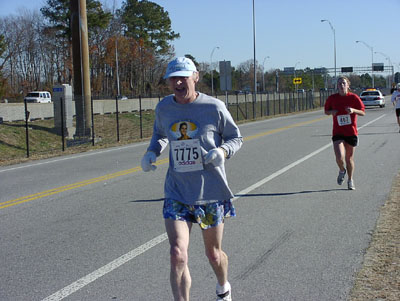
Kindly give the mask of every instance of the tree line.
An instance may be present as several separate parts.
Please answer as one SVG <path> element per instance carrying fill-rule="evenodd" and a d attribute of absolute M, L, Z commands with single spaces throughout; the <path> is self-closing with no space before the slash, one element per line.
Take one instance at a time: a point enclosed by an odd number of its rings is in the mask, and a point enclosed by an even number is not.
<path fill-rule="evenodd" d="M 90 72 L 92 95 L 96 97 L 115 97 L 118 93 L 122 95 L 138 96 L 166 95 L 168 91 L 163 75 L 167 64 L 174 56 L 174 48 L 170 43 L 181 36 L 172 30 L 169 15 L 159 4 L 146 0 L 125 0 L 120 9 L 104 7 L 98 0 L 86 0 L 89 43 Z M 20 101 L 27 92 L 34 90 L 51 90 L 54 85 L 62 83 L 72 84 L 72 45 L 70 23 L 70 0 L 48 0 L 39 12 L 26 10 L 17 15 L 12 15 L 0 18 L 0 100 L 6 98 Z M 328 73 L 315 75 L 312 69 L 296 70 L 297 76 L 302 76 L 302 84 L 298 86 L 293 85 L 293 76 L 274 70 L 264 71 L 256 61 L 256 67 L 251 59 L 232 68 L 232 90 L 250 91 L 254 90 L 254 66 L 256 70 L 258 91 L 266 90 L 271 91 L 289 91 L 296 88 L 307 89 L 320 89 L 332 85 L 332 79 Z M 218 93 L 220 76 L 214 67 L 205 62 L 197 62 L 195 58 L 187 54 L 195 63 L 200 73 L 199 89 L 207 93 L 211 92 L 211 79 Z M 371 77 L 368 73 L 360 76 L 351 74 L 352 86 L 370 87 Z M 386 87 L 386 81 L 383 76 L 375 76 L 375 86 Z M 214 68 L 212 80 L 211 76 L 211 68 Z"/>

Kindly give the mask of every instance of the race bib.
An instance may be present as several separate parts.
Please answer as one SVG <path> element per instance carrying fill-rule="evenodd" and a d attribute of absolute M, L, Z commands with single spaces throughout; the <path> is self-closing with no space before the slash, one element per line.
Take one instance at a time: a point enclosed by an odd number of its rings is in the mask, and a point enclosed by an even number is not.
<path fill-rule="evenodd" d="M 171 147 L 173 162 L 174 170 L 178 172 L 185 172 L 203 170 L 203 161 L 201 152 L 200 141 L 197 139 L 192 139 L 188 140 L 171 141 Z"/>
<path fill-rule="evenodd" d="M 337 118 L 339 126 L 341 126 L 350 125 L 351 123 L 351 116 L 349 115 L 338 115 Z"/>

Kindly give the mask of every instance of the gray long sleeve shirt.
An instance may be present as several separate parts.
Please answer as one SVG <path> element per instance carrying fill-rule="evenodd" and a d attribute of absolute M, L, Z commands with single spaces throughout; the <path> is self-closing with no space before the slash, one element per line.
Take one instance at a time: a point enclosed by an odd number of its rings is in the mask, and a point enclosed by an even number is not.
<path fill-rule="evenodd" d="M 224 164 L 216 167 L 212 164 L 204 164 L 202 160 L 210 149 L 221 147 L 227 152 L 227 159 L 234 155 L 240 148 L 243 142 L 239 129 L 222 101 L 201 93 L 200 93 L 194 102 L 186 104 L 180 104 L 175 101 L 173 95 L 166 96 L 156 107 L 153 135 L 148 150 L 155 152 L 157 156 L 170 144 L 169 153 L 169 167 L 164 185 L 165 197 L 190 205 L 196 205 L 231 199 L 233 195 L 227 183 Z"/>

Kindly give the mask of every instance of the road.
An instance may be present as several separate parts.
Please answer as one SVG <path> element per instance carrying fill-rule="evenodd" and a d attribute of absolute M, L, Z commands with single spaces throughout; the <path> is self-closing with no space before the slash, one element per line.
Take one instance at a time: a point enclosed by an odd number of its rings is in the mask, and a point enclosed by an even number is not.
<path fill-rule="evenodd" d="M 399 170 L 400 160 L 395 152 L 400 149 L 399 133 L 392 107 L 388 105 L 385 109 L 375 108 L 367 109 L 367 115 L 359 118 L 360 145 L 356 148 L 355 192 L 336 184 L 337 169 L 330 140 L 332 119 L 318 111 L 244 124 L 239 127 L 245 139 L 243 147 L 226 165 L 229 183 L 236 196 L 235 201 L 238 216 L 226 221 L 224 247 L 230 259 L 230 277 L 234 300 L 346 300 L 352 287 L 355 274 L 361 267 L 364 252 L 368 245 L 381 207 L 390 192 L 392 181 Z M 142 172 L 139 165 L 148 143 L 139 143 L 126 146 L 4 167 L 0 167 L 0 300 L 172 300 L 169 283 L 169 250 L 162 217 L 163 182 L 167 167 L 166 154 L 160 156 L 157 171 L 148 173 Z M 189 264 L 192 276 L 192 300 L 215 300 L 215 279 L 204 254 L 200 230 L 194 226 L 191 239 Z"/>

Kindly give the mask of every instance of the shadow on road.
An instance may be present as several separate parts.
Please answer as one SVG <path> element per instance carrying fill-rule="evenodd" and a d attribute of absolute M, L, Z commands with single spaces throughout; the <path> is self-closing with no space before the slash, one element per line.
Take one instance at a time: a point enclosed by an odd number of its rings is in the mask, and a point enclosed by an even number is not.
<path fill-rule="evenodd" d="M 160 199 L 156 199 L 140 200 L 133 200 L 129 202 L 133 202 L 131 203 L 135 202 L 157 202 L 164 201 L 164 198 L 158 198 Z"/>
<path fill-rule="evenodd" d="M 293 192 L 287 192 L 277 193 L 257 194 L 238 194 L 234 196 L 238 197 L 242 197 L 240 198 L 247 197 L 260 197 L 258 196 L 269 197 L 281 196 L 290 195 L 302 194 L 313 193 L 317 193 L 330 192 L 334 191 L 349 190 L 346 188 L 337 188 L 337 189 L 317 190 L 312 190 Z"/>

